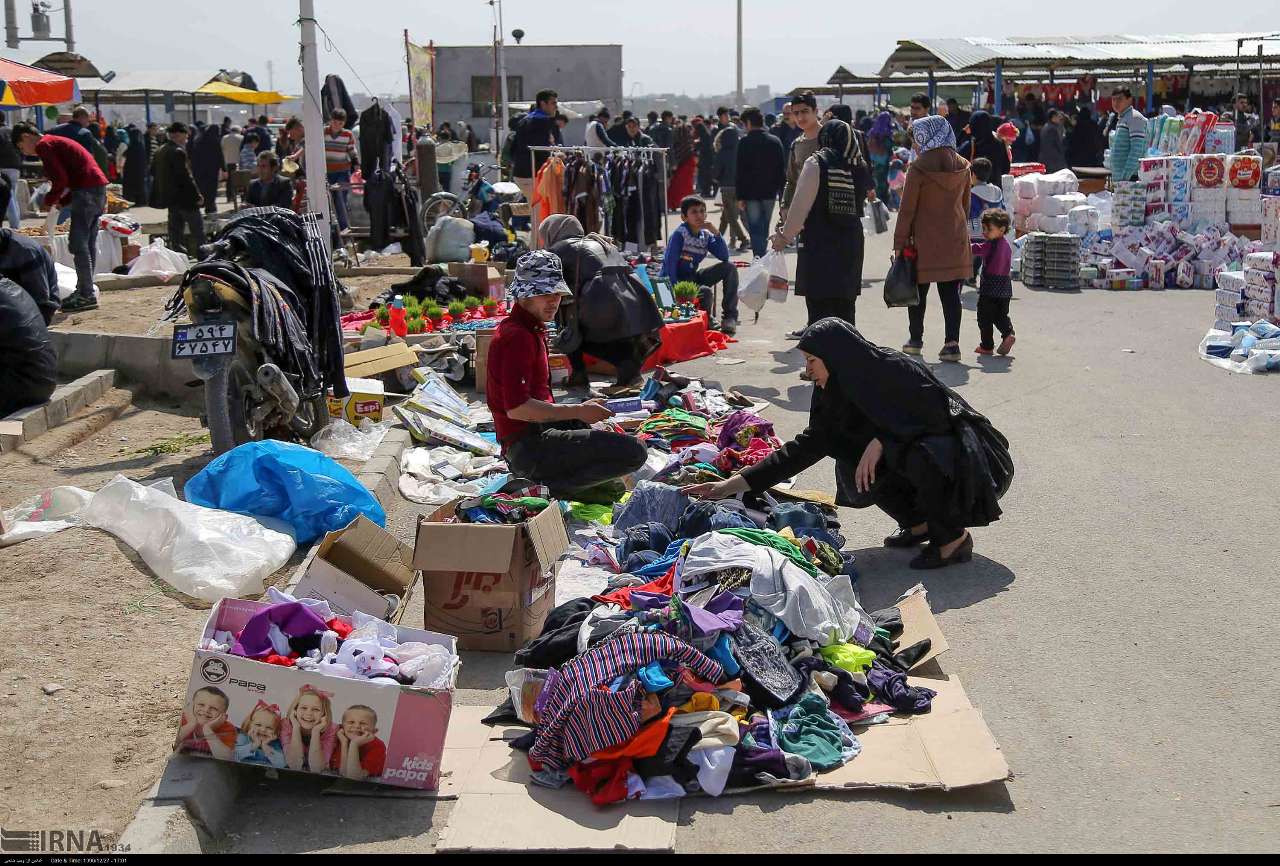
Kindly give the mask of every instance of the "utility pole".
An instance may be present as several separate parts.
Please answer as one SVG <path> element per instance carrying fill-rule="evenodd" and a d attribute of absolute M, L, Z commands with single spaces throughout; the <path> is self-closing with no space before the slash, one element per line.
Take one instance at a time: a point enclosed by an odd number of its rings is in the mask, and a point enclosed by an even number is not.
<path fill-rule="evenodd" d="M 741 109 L 744 103 L 743 60 L 743 23 L 742 0 L 737 0 L 737 39 L 736 90 L 737 108 Z"/>
<path fill-rule="evenodd" d="M 330 240 L 330 199 L 325 169 L 324 126 L 318 66 L 314 0 L 299 0 L 299 21 L 301 29 L 301 45 L 305 155 L 307 170 L 307 209 L 320 214 L 321 233 L 327 254 L 331 253 Z"/>
<path fill-rule="evenodd" d="M 499 134 L 498 148 L 500 148 L 509 117 L 509 98 L 504 49 L 505 45 L 505 35 L 503 19 L 502 0 L 491 0 L 491 5 L 496 6 L 497 22 L 497 49 L 499 81 L 501 100 L 501 109 L 498 126 Z"/>
<path fill-rule="evenodd" d="M 72 20 L 72 5 L 71 0 L 64 0 L 64 4 L 63 8 L 64 14 L 65 43 L 67 52 L 74 53 L 73 21 Z"/>

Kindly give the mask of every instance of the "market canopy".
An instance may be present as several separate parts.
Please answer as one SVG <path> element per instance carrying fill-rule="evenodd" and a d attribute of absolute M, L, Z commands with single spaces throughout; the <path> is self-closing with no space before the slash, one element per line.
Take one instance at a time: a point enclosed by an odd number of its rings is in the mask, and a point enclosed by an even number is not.
<path fill-rule="evenodd" d="M 148 92 L 159 94 L 165 93 L 188 94 L 196 92 L 210 81 L 213 76 L 206 70 L 151 70 L 124 72 L 118 74 L 110 81 L 98 81 L 91 84 L 87 83 L 81 89 L 86 94 L 98 94 L 102 96 L 141 95 Z"/>
<path fill-rule="evenodd" d="M 12 60 L 0 58 L 0 105 L 20 107 L 70 102 L 77 99 L 77 87 L 75 79 L 25 65 Z"/>
<path fill-rule="evenodd" d="M 257 91 L 231 84 L 218 80 L 213 80 L 194 91 L 201 96 L 213 97 L 233 102 L 260 105 L 280 103 L 291 98 L 276 91 Z"/>
<path fill-rule="evenodd" d="M 1247 63 L 1257 66 L 1257 45 L 1264 45 L 1263 61 L 1270 62 L 1280 61 L 1280 34 L 1265 32 L 1140 35 L 1108 35 L 1092 37 L 1010 37 L 1006 38 L 966 37 L 902 40 L 881 69 L 881 75 L 939 70 L 970 71 L 991 70 L 999 63 L 1005 70 L 1024 69 L 1052 69 L 1074 66 L 1091 71 L 1130 69 L 1150 63 L 1194 66 L 1203 63 L 1229 63 L 1240 57 Z M 1241 42 L 1249 47 L 1240 51 Z"/>

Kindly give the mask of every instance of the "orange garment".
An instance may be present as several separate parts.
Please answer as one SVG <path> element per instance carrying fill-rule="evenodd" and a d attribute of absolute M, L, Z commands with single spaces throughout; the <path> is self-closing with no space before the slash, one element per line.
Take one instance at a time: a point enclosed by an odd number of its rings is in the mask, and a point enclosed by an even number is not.
<path fill-rule="evenodd" d="M 552 213 L 567 213 L 563 190 L 565 165 L 561 157 L 553 156 L 546 161 L 536 174 L 531 205 L 538 210 L 537 220 L 541 221 Z"/>
<path fill-rule="evenodd" d="M 591 757 L 596 760 L 615 760 L 623 758 L 646 758 L 655 755 L 665 740 L 670 728 L 670 720 L 676 711 L 675 708 L 670 708 L 660 717 L 642 728 L 629 740 L 616 746 L 593 753 Z"/>

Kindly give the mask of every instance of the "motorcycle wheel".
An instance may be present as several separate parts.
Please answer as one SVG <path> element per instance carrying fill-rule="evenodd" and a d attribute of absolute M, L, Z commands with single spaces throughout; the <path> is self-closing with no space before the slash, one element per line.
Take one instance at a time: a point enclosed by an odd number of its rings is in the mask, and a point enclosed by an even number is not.
<path fill-rule="evenodd" d="M 459 217 L 463 216 L 463 205 L 455 194 L 444 192 L 439 192 L 430 196 L 422 205 L 420 211 L 424 233 L 430 229 L 438 219 L 444 216 L 452 216 Z"/>
<path fill-rule="evenodd" d="M 254 377 L 249 367 L 242 358 L 236 357 L 205 383 L 206 410 L 212 446 L 215 454 L 219 455 L 246 442 L 261 440 L 264 431 L 255 428 L 253 421 L 254 395 Z"/>
<path fill-rule="evenodd" d="M 327 397 L 323 394 L 311 400 L 302 402 L 296 419 L 299 423 L 294 426 L 295 431 L 305 444 L 309 444 L 310 440 L 330 422 L 331 418 L 329 413 Z"/>

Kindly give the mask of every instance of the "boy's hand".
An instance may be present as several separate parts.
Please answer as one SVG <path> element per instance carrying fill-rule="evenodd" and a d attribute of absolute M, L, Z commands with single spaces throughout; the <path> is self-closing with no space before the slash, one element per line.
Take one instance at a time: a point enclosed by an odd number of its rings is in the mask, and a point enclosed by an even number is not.
<path fill-rule="evenodd" d="M 336 736 L 338 740 L 344 747 L 348 744 L 349 740 L 345 730 L 340 727 L 337 731 Z"/>
<path fill-rule="evenodd" d="M 589 401 L 579 405 L 577 414 L 579 419 L 585 423 L 590 424 L 610 418 L 615 414 L 602 403 L 598 401 Z"/>
<path fill-rule="evenodd" d="M 225 713 L 221 713 L 219 716 L 203 726 L 203 731 L 206 736 L 211 737 L 216 736 L 216 729 L 227 721 L 227 717 Z"/>
<path fill-rule="evenodd" d="M 372 741 L 375 737 L 375 733 L 369 733 L 354 736 L 349 739 L 351 744 L 358 747 L 362 747 Z"/>

